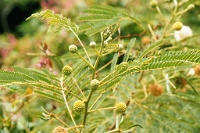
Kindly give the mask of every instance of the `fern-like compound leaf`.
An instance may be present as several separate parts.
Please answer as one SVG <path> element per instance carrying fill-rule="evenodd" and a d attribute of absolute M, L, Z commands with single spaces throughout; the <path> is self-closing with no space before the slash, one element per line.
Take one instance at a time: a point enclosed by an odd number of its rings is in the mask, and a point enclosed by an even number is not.
<path fill-rule="evenodd" d="M 77 33 L 79 29 L 79 26 L 72 22 L 71 21 L 69 18 L 63 17 L 63 15 L 61 14 L 56 14 L 51 10 L 46 10 L 44 11 L 40 11 L 42 12 L 32 14 L 28 19 L 27 17 L 27 20 L 31 18 L 41 18 L 43 20 L 47 20 L 47 24 L 49 25 L 49 30 L 50 32 L 52 28 L 57 28 L 58 30 L 62 28 L 63 27 L 64 27 L 73 32 Z"/>
<path fill-rule="evenodd" d="M 118 25 L 122 20 L 127 19 L 134 20 L 136 23 L 136 20 L 132 17 L 129 15 L 128 11 L 122 9 L 116 8 L 109 6 L 103 6 L 95 5 L 97 6 L 92 6 L 89 8 L 83 11 L 84 13 L 84 15 L 78 18 L 79 20 L 83 22 L 80 26 L 80 30 L 85 31 L 86 33 L 86 35 L 90 36 L 102 31 L 107 27 L 110 27 L 114 25 Z"/>
<path fill-rule="evenodd" d="M 144 70 L 148 70 L 159 69 L 168 68 L 172 67 L 185 66 L 189 64 L 194 64 L 192 63 L 200 64 L 200 51 L 171 51 L 160 55 L 158 55 L 152 58 L 148 59 L 141 63 L 141 69 Z"/>

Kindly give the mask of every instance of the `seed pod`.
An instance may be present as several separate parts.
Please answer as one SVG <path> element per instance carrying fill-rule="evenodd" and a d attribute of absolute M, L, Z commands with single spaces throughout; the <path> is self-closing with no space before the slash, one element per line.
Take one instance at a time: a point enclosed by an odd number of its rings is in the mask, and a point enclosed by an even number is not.
<path fill-rule="evenodd" d="M 72 44 L 69 46 L 69 51 L 72 53 L 76 53 L 78 48 L 77 47 L 76 45 Z"/>
<path fill-rule="evenodd" d="M 172 26 L 173 31 L 174 30 L 177 30 L 178 31 L 182 29 L 183 25 L 181 22 L 175 22 Z"/>
<path fill-rule="evenodd" d="M 90 83 L 91 89 L 94 89 L 92 90 L 96 89 L 99 85 L 100 84 L 99 80 L 95 79 L 93 79 Z"/>
<path fill-rule="evenodd" d="M 65 129 L 65 128 L 61 126 L 56 126 L 58 127 L 54 128 L 55 129 L 51 132 L 54 133 L 68 133 L 67 129 Z"/>
<path fill-rule="evenodd" d="M 74 101 L 73 108 L 76 112 L 82 112 L 84 110 L 85 106 L 84 102 L 80 100 L 77 100 L 75 103 Z"/>
<path fill-rule="evenodd" d="M 151 95 L 156 96 L 157 96 L 157 97 L 162 95 L 164 91 L 163 87 L 161 85 L 157 84 L 152 84 L 149 86 L 149 90 L 151 94 Z"/>
<path fill-rule="evenodd" d="M 65 76 L 69 76 L 71 74 L 72 70 L 73 69 L 69 66 L 65 66 L 62 68 L 62 72 Z"/>
<path fill-rule="evenodd" d="M 157 0 L 152 0 L 150 1 L 150 5 L 153 9 L 154 8 L 159 5 L 158 4 Z"/>
<path fill-rule="evenodd" d="M 117 114 L 118 113 L 122 113 L 122 114 L 126 112 L 127 107 L 125 103 L 121 102 L 120 102 L 115 105 L 116 109 Z"/>

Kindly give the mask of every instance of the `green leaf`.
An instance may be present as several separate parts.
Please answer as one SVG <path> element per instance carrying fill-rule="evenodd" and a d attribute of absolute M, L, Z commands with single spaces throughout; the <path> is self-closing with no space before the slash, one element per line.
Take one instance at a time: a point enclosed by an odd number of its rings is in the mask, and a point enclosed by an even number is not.
<path fill-rule="evenodd" d="M 160 69 L 173 67 L 184 66 L 188 66 L 188 64 L 195 63 L 200 64 L 200 51 L 169 51 L 171 52 L 166 52 L 166 53 L 155 56 L 152 58 L 146 60 L 141 63 L 141 69 L 143 70 L 147 70 Z"/>
<path fill-rule="evenodd" d="M 133 20 L 133 22 L 135 22 L 139 23 L 139 21 L 135 20 L 136 19 L 129 15 L 128 11 L 121 9 L 109 6 L 101 5 L 95 5 L 97 6 L 92 6 L 88 9 L 86 9 L 82 12 L 84 12 L 84 15 L 79 17 L 78 20 L 82 21 L 83 22 L 80 26 L 80 28 L 81 30 L 86 32 L 86 35 L 90 36 L 95 34 L 104 30 L 105 28 L 110 27 L 114 25 L 118 25 L 121 21 L 126 19 L 129 20 Z"/>
<path fill-rule="evenodd" d="M 59 30 L 60 29 L 63 27 L 64 27 L 73 32 L 77 33 L 79 29 L 79 26 L 72 22 L 71 21 L 70 19 L 62 16 L 62 14 L 56 14 L 51 10 L 45 10 L 38 13 L 35 13 L 33 14 L 29 17 L 26 19 L 28 20 L 32 18 L 41 18 L 43 20 L 47 20 L 47 24 L 49 25 L 49 30 L 47 31 L 51 31 L 52 28 L 55 27 Z"/>
<path fill-rule="evenodd" d="M 118 60 L 118 53 L 115 53 L 112 60 L 111 68 L 111 72 L 114 71 L 116 65 Z"/>
<path fill-rule="evenodd" d="M 163 45 L 164 41 L 162 40 L 160 40 L 152 44 L 148 47 L 140 54 L 139 59 L 141 59 L 145 56 L 150 52 L 151 52 L 160 46 Z"/>
<path fill-rule="evenodd" d="M 124 55 L 123 62 L 127 62 L 131 51 L 135 43 L 136 38 L 132 38 L 134 39 L 131 39 L 126 50 L 126 53 Z"/>

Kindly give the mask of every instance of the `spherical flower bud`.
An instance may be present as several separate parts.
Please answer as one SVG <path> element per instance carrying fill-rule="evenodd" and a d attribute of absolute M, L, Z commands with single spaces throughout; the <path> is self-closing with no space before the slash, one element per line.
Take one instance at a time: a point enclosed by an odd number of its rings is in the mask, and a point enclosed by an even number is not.
<path fill-rule="evenodd" d="M 177 30 L 178 31 L 182 29 L 183 25 L 181 22 L 175 22 L 172 26 L 173 31 L 174 30 Z"/>
<path fill-rule="evenodd" d="M 193 4 L 189 4 L 187 8 L 189 10 L 195 7 L 195 5 Z"/>
<path fill-rule="evenodd" d="M 76 45 L 72 44 L 69 46 L 69 51 L 72 53 L 76 53 L 78 48 L 77 47 Z"/>
<path fill-rule="evenodd" d="M 151 42 L 151 38 L 148 36 L 143 36 L 141 40 L 142 44 L 145 45 L 149 44 Z"/>
<path fill-rule="evenodd" d="M 193 34 L 191 29 L 189 28 L 191 27 L 185 26 L 183 25 L 181 29 L 182 30 L 176 31 L 175 29 L 174 35 L 175 39 L 177 40 L 175 41 L 180 41 L 192 36 Z"/>
<path fill-rule="evenodd" d="M 65 129 L 65 128 L 61 126 L 57 126 L 52 132 L 53 133 L 68 133 L 67 129 Z"/>
<path fill-rule="evenodd" d="M 100 84 L 99 80 L 95 79 L 93 79 L 90 83 L 90 85 L 92 89 L 96 89 L 99 85 Z"/>
<path fill-rule="evenodd" d="M 126 104 L 122 102 L 120 102 L 115 105 L 116 109 L 116 112 L 119 113 L 125 113 L 127 108 Z"/>
<path fill-rule="evenodd" d="M 96 43 L 93 41 L 91 42 L 90 43 L 90 47 L 95 48 L 96 47 Z"/>
<path fill-rule="evenodd" d="M 118 51 L 122 51 L 124 49 L 124 45 L 123 44 L 119 44 L 118 47 Z"/>
<path fill-rule="evenodd" d="M 157 0 L 152 0 L 150 1 L 150 5 L 153 9 L 154 8 L 159 5 L 158 4 Z"/>
<path fill-rule="evenodd" d="M 188 75 L 192 75 L 191 76 L 195 75 L 195 71 L 194 68 L 191 68 L 188 73 Z"/>
<path fill-rule="evenodd" d="M 196 75 L 200 75 L 200 65 L 198 65 L 194 68 L 195 74 Z"/>
<path fill-rule="evenodd" d="M 152 84 L 149 86 L 149 90 L 151 94 L 151 95 L 155 96 L 159 96 L 163 94 L 164 90 L 162 86 L 158 84 Z"/>
<path fill-rule="evenodd" d="M 69 76 L 71 74 L 72 70 L 73 69 L 69 66 L 65 66 L 62 68 L 62 72 L 65 76 Z"/>
<path fill-rule="evenodd" d="M 77 100 L 75 103 L 74 101 L 73 108 L 76 112 L 82 112 L 84 110 L 85 106 L 84 102 L 80 100 Z"/>

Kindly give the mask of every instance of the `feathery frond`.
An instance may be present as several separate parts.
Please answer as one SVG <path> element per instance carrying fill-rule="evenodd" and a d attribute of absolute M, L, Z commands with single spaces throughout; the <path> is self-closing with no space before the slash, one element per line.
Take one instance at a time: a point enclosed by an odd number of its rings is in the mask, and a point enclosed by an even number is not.
<path fill-rule="evenodd" d="M 200 62 L 200 51 L 171 51 L 160 55 L 158 55 L 149 59 L 147 59 L 147 61 L 142 62 L 141 65 L 141 69 L 144 70 L 162 69 L 164 68 L 175 67 L 187 65 L 193 63 L 199 64 Z"/>
<path fill-rule="evenodd" d="M 104 30 L 106 27 L 110 27 L 114 25 L 118 25 L 121 21 L 125 19 L 129 19 L 135 22 L 136 22 L 136 19 L 132 18 L 126 10 L 116 8 L 109 6 L 101 5 L 103 6 L 95 5 L 97 6 L 92 6 L 89 8 L 83 11 L 85 14 L 77 19 L 83 22 L 80 26 L 80 28 L 82 31 L 86 31 L 86 34 L 89 36 L 93 35 Z"/>
<path fill-rule="evenodd" d="M 70 22 L 72 21 L 68 18 L 62 16 L 62 14 L 56 14 L 51 10 L 46 10 L 44 11 L 40 11 L 42 12 L 32 14 L 28 19 L 27 17 L 27 20 L 31 18 L 42 18 L 40 19 L 49 21 L 47 23 L 49 26 L 49 30 L 47 31 L 51 31 L 52 28 L 56 27 L 58 31 L 59 30 L 63 27 L 64 27 L 73 32 L 77 33 L 79 29 L 78 25 L 74 24 L 76 23 Z"/>

